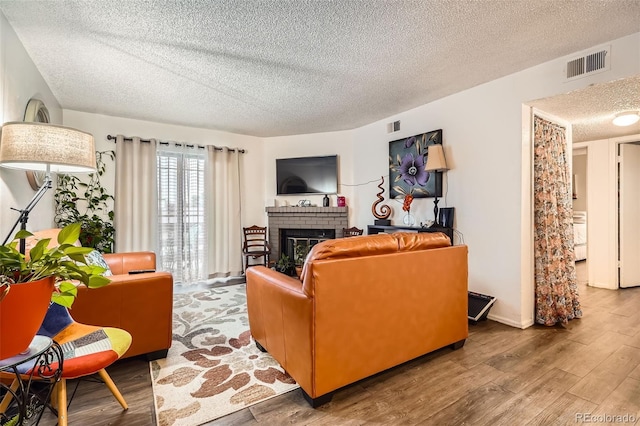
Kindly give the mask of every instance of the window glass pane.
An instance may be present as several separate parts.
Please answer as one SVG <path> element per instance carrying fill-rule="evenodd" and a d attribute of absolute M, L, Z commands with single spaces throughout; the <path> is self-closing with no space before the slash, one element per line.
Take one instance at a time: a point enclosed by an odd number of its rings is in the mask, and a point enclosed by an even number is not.
<path fill-rule="evenodd" d="M 158 240 L 161 248 L 159 258 L 162 269 L 172 271 L 176 283 L 188 284 L 206 279 L 205 261 L 206 257 L 206 231 L 204 217 L 204 153 L 190 148 L 183 151 L 159 150 L 157 159 L 158 175 L 158 205 L 159 231 Z"/>

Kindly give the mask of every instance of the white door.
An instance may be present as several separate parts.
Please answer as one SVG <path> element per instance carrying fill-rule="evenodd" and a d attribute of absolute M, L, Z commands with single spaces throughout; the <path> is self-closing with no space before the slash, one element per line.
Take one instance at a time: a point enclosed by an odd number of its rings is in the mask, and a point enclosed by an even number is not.
<path fill-rule="evenodd" d="M 640 145 L 633 143 L 623 143 L 619 145 L 620 152 L 619 175 L 619 265 L 619 286 L 623 288 L 640 286 Z"/>

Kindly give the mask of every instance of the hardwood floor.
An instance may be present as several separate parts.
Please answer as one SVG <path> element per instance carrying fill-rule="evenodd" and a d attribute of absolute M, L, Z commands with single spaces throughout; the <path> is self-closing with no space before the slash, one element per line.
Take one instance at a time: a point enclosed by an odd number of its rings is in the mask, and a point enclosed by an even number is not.
<path fill-rule="evenodd" d="M 313 409 L 307 404 L 298 389 L 206 424 L 211 425 L 291 424 L 296 425 L 414 425 L 560 425 L 579 424 L 594 416 L 633 416 L 633 420 L 625 424 L 639 424 L 640 414 L 640 288 L 613 291 L 588 287 L 581 283 L 580 292 L 584 315 L 582 319 L 572 321 L 566 326 L 545 327 L 537 325 L 521 331 L 489 320 L 470 326 L 470 335 L 465 346 L 457 351 L 443 349 L 384 372 L 338 391 L 329 404 Z M 121 361 L 107 369 L 131 406 L 125 413 L 102 384 L 82 382 L 69 410 L 69 425 L 154 425 L 153 404 L 148 364 L 142 357 Z M 53 425 L 56 420 L 49 416 L 40 424 Z"/>

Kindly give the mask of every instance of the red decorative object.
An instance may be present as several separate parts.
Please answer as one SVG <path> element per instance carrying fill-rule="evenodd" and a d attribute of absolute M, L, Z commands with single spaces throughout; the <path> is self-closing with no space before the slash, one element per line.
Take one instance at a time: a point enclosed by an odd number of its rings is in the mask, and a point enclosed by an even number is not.
<path fill-rule="evenodd" d="M 410 194 L 406 194 L 404 198 L 403 209 L 403 210 L 408 212 L 410 211 L 410 207 L 414 197 Z"/>
<path fill-rule="evenodd" d="M 337 196 L 337 206 L 340 207 L 345 207 L 346 205 L 346 200 L 344 196 Z"/>

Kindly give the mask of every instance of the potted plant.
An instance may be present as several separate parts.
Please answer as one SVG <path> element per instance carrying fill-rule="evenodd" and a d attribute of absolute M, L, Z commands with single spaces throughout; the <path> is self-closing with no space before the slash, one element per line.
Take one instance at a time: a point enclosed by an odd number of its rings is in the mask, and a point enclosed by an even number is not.
<path fill-rule="evenodd" d="M 299 243 L 295 246 L 294 255 L 294 262 L 296 275 L 300 278 L 303 266 L 307 256 L 312 246 L 308 243 Z"/>
<path fill-rule="evenodd" d="M 55 222 L 58 227 L 63 227 L 72 223 L 81 222 L 81 228 L 79 240 L 84 247 L 92 247 L 102 253 L 112 253 L 115 236 L 113 203 L 114 198 L 102 184 L 100 179 L 106 171 L 105 158 L 115 161 L 115 151 L 96 151 L 96 173 L 89 174 L 89 181 L 85 183 L 78 176 L 66 174 L 58 174 L 56 190 L 54 196 L 56 208 Z"/>
<path fill-rule="evenodd" d="M 88 265 L 84 256 L 94 249 L 74 245 L 80 234 L 81 223 L 74 223 L 63 228 L 58 235 L 57 244 L 50 247 L 50 239 L 40 239 L 26 255 L 19 252 L 17 246 L 20 239 L 33 236 L 28 231 L 22 230 L 16 234 L 13 241 L 0 247 L 0 359 L 11 357 L 25 350 L 39 329 L 51 301 L 67 307 L 71 306 L 77 294 L 76 285 L 70 281 L 82 282 L 89 288 L 97 288 L 108 284 L 111 280 L 101 275 L 106 269 L 93 265 Z"/>
<path fill-rule="evenodd" d="M 294 270 L 294 264 L 288 256 L 284 254 L 282 254 L 280 258 L 278 260 L 275 265 L 275 270 L 284 274 L 288 275 L 292 275 Z"/>

